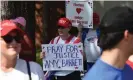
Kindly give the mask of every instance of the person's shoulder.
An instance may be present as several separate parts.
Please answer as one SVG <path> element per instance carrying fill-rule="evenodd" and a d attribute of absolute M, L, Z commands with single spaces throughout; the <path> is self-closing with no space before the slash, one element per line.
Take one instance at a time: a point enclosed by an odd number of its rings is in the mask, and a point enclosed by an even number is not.
<path fill-rule="evenodd" d="M 30 65 L 31 66 L 35 68 L 41 68 L 40 64 L 36 63 L 38 62 L 29 61 Z"/>
<path fill-rule="evenodd" d="M 32 66 L 37 67 L 42 67 L 37 63 L 32 61 L 28 61 L 31 67 Z M 18 59 L 16 60 L 20 63 L 26 63 L 27 61 L 22 59 Z"/>
<path fill-rule="evenodd" d="M 30 65 L 31 71 L 32 72 L 38 76 L 39 78 L 39 80 L 44 80 L 44 74 L 42 68 L 38 63 L 31 61 L 29 61 Z"/>
<path fill-rule="evenodd" d="M 81 43 L 81 38 L 73 36 L 75 37 L 73 37 L 74 43 Z"/>
<path fill-rule="evenodd" d="M 124 68 L 123 71 L 124 79 L 122 80 L 132 80 L 133 78 L 133 70 L 130 65 L 126 63 Z"/>
<path fill-rule="evenodd" d="M 17 63 L 25 63 L 25 60 L 21 59 L 17 59 Z"/>
<path fill-rule="evenodd" d="M 88 71 L 83 79 L 84 80 L 92 79 L 95 80 L 119 80 L 119 79 L 121 75 L 119 70 L 115 69 L 111 66 L 99 59 L 98 60 L 89 71 L 89 73 Z"/>
<path fill-rule="evenodd" d="M 51 40 L 50 43 L 50 44 L 54 44 L 55 41 L 59 39 L 59 36 L 57 36 Z"/>
<path fill-rule="evenodd" d="M 57 39 L 61 36 L 57 36 L 53 39 Z"/>
<path fill-rule="evenodd" d="M 126 73 L 132 73 L 133 75 L 133 70 L 132 66 L 128 63 L 126 62 L 125 66 L 123 71 Z"/>
<path fill-rule="evenodd" d="M 30 67 L 35 69 L 36 68 L 41 68 L 41 66 L 37 63 L 32 61 L 28 61 L 30 65 Z M 18 63 L 19 63 L 23 64 L 27 62 L 26 60 L 21 59 L 17 59 Z"/>
<path fill-rule="evenodd" d="M 126 63 L 133 69 L 133 62 L 132 62 L 129 60 L 128 59 Z"/>

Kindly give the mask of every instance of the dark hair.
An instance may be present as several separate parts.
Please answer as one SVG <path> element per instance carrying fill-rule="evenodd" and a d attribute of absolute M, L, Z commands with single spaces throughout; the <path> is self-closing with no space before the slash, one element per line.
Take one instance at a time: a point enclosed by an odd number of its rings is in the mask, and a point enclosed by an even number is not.
<path fill-rule="evenodd" d="M 72 26 L 69 32 L 69 34 L 76 36 L 78 35 L 78 31 L 77 27 L 74 27 Z"/>
<path fill-rule="evenodd" d="M 123 38 L 124 36 L 124 31 L 127 30 L 131 33 L 133 33 L 133 10 L 128 7 L 122 6 L 124 7 L 120 6 L 118 7 L 116 7 L 112 8 L 106 12 L 102 19 L 99 27 L 100 29 L 100 36 L 98 38 L 98 45 L 102 48 L 103 52 L 105 50 L 114 48 Z"/>
<path fill-rule="evenodd" d="M 98 46 L 100 46 L 101 47 L 103 51 L 107 49 L 111 49 L 115 46 L 122 40 L 124 36 L 124 32 L 114 32 L 116 33 L 111 33 L 103 34 L 105 33 L 100 33 L 100 35 L 98 39 Z"/>

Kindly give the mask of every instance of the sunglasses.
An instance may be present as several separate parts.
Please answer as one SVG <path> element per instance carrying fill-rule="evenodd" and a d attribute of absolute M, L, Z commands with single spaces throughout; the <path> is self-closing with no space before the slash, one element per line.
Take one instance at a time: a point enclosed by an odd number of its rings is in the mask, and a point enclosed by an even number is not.
<path fill-rule="evenodd" d="M 22 38 L 23 37 L 18 35 L 14 36 L 8 35 L 6 36 L 4 36 L 2 37 L 6 43 L 10 43 L 14 40 L 13 39 L 18 43 L 21 43 Z"/>

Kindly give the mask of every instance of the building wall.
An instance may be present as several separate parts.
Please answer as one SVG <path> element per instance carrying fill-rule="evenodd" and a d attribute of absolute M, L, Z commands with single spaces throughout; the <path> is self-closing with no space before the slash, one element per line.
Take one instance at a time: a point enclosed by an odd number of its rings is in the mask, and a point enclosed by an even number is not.
<path fill-rule="evenodd" d="M 106 11 L 111 8 L 115 6 L 121 5 L 125 6 L 123 5 L 126 5 L 132 8 L 133 10 L 133 1 L 94 1 L 93 4 L 93 8 L 94 12 L 96 12 L 100 15 L 100 19 L 101 19 Z"/>

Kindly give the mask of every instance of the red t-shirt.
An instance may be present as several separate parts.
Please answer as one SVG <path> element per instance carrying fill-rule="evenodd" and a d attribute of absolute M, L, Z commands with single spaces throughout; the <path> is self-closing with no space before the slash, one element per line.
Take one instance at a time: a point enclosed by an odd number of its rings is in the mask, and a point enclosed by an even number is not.
<path fill-rule="evenodd" d="M 132 62 L 128 60 L 126 63 L 133 69 L 133 62 Z"/>

